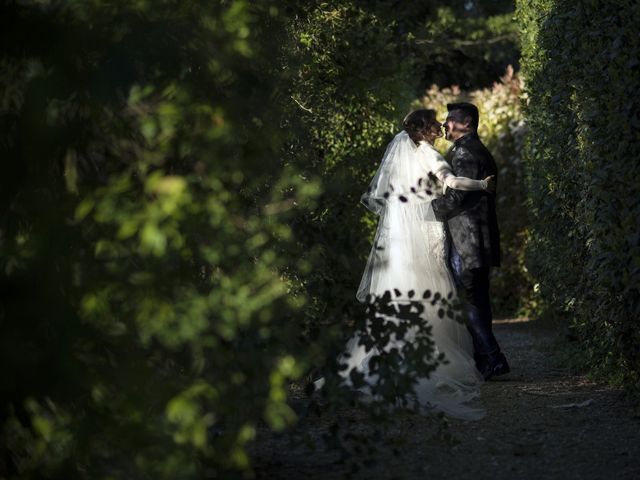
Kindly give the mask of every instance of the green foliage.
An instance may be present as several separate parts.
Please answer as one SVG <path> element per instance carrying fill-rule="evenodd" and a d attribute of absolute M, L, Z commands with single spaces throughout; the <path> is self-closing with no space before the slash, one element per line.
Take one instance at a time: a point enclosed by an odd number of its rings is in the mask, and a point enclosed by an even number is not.
<path fill-rule="evenodd" d="M 636 1 L 605 1 L 572 3 L 550 0 L 518 3 L 518 16 L 522 26 L 523 69 L 527 80 L 526 114 L 529 130 L 525 156 L 532 225 L 528 264 L 550 313 L 570 318 L 572 327 L 582 343 L 588 365 L 592 370 L 616 377 L 622 375 L 629 390 L 637 394 L 640 383 L 640 329 L 637 322 L 640 311 L 640 246 L 637 223 L 640 212 L 638 183 L 639 125 L 637 92 L 639 83 L 636 25 L 640 19 L 640 8 Z"/>
<path fill-rule="evenodd" d="M 302 209 L 317 195 L 317 184 L 301 178 L 279 160 L 284 134 L 278 127 L 283 110 L 262 100 L 284 88 L 288 80 L 269 61 L 269 53 L 283 45 L 286 31 L 276 3 L 237 2 L 71 2 L 54 7 L 41 3 L 8 5 L 2 13 L 3 42 L 12 46 L 3 53 L 2 124 L 2 157 L 8 160 L 2 180 L 2 352 L 3 444 L 11 449 L 3 454 L 8 478 L 202 478 L 210 472 L 250 468 L 245 448 L 260 421 L 279 431 L 296 420 L 286 401 L 286 384 L 304 371 L 299 323 L 291 320 L 304 304 L 304 298 L 287 295 L 291 287 L 281 270 L 298 267 L 290 224 L 293 204 Z"/>
<path fill-rule="evenodd" d="M 479 1 L 459 2 L 454 1 L 438 7 L 435 15 L 431 17 L 416 31 L 415 50 L 423 82 L 427 84 L 434 83 L 442 86 L 458 85 L 467 91 L 488 87 L 502 74 L 508 65 L 516 65 L 519 59 L 518 27 L 513 14 L 514 2 L 506 1 L 477 2 Z"/>
<path fill-rule="evenodd" d="M 422 98 L 413 104 L 417 107 L 436 109 L 439 119 L 447 118 L 446 103 L 461 101 L 469 101 L 477 105 L 480 113 L 479 135 L 496 160 L 499 171 L 499 185 L 497 195 L 497 208 L 501 234 L 502 266 L 492 271 L 492 298 L 495 314 L 502 316 L 509 316 L 528 313 L 528 309 L 532 308 L 531 281 L 524 262 L 524 254 L 528 223 L 525 195 L 524 174 L 521 157 L 525 128 L 521 110 L 522 81 L 509 66 L 503 77 L 490 88 L 468 91 L 464 91 L 455 86 L 441 89 L 433 84 Z M 451 144 L 441 139 L 439 144 L 446 148 Z"/>

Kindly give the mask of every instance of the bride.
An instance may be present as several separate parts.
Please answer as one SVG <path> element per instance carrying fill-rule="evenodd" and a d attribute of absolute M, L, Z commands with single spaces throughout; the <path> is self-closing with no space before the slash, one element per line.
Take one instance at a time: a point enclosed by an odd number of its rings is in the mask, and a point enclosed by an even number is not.
<path fill-rule="evenodd" d="M 388 146 L 378 170 L 361 200 L 364 205 L 379 216 L 378 225 L 373 244 L 356 297 L 360 301 L 382 296 L 387 291 L 394 292 L 392 303 L 398 305 L 416 301 L 422 303 L 421 321 L 430 327 L 436 355 L 444 354 L 445 362 L 441 363 L 427 376 L 415 379 L 412 399 L 409 403 L 423 413 L 441 412 L 451 416 L 466 419 L 479 419 L 486 413 L 483 409 L 470 406 L 468 402 L 477 397 L 483 380 L 475 366 L 471 336 L 463 324 L 440 313 L 431 298 L 423 299 L 422 291 L 437 293 L 443 298 L 455 296 L 455 284 L 447 264 L 447 243 L 443 223 L 436 220 L 431 207 L 434 192 L 430 187 L 430 174 L 442 182 L 445 189 L 478 190 L 496 188 L 492 178 L 477 180 L 455 176 L 449 165 L 433 146 L 435 139 L 443 135 L 434 110 L 418 110 L 409 114 L 403 121 L 403 129 Z M 361 340 L 361 335 L 355 334 L 347 344 L 346 350 L 339 360 L 343 369 L 340 373 L 346 385 L 350 386 L 354 369 L 364 381 L 365 387 L 357 387 L 360 392 L 367 395 L 379 380 L 379 375 L 370 371 L 370 360 L 381 353 L 375 346 L 366 348 Z M 383 349 L 385 353 L 394 347 L 400 352 L 405 343 L 415 341 L 420 332 L 413 326 L 401 340 L 392 335 Z M 384 319 L 397 325 L 399 319 L 387 315 Z"/>

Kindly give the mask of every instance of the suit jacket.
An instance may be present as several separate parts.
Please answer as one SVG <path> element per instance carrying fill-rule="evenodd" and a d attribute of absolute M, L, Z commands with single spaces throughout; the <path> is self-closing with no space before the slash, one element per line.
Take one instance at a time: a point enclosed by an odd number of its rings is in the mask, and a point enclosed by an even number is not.
<path fill-rule="evenodd" d="M 500 249 L 499 232 L 495 204 L 495 195 L 485 191 L 466 191 L 447 189 L 445 195 L 432 201 L 433 210 L 437 219 L 447 224 L 452 243 L 459 254 L 466 269 L 495 266 L 500 266 Z M 494 158 L 475 133 L 470 133 L 455 141 L 453 147 L 447 156 L 455 175 L 476 179 L 482 179 L 495 174 L 497 182 L 497 170 Z"/>

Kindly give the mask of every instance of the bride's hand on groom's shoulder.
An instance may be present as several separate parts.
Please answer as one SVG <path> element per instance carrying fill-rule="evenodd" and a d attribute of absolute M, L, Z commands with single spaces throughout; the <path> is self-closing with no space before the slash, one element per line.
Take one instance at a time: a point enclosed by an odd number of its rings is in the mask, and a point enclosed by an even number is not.
<path fill-rule="evenodd" d="M 496 192 L 496 182 L 495 175 L 492 175 L 485 178 L 484 181 L 486 184 L 485 190 L 489 192 L 490 193 L 495 194 Z"/>

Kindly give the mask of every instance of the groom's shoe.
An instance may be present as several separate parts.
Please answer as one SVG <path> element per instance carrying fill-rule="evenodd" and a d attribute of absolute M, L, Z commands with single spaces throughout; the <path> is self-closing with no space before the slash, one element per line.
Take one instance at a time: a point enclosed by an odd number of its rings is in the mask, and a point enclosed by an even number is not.
<path fill-rule="evenodd" d="M 510 372 L 510 368 L 506 359 L 503 353 L 497 353 L 499 354 L 492 355 L 480 370 L 485 380 L 485 381 L 495 376 L 498 376 L 506 374 Z"/>

